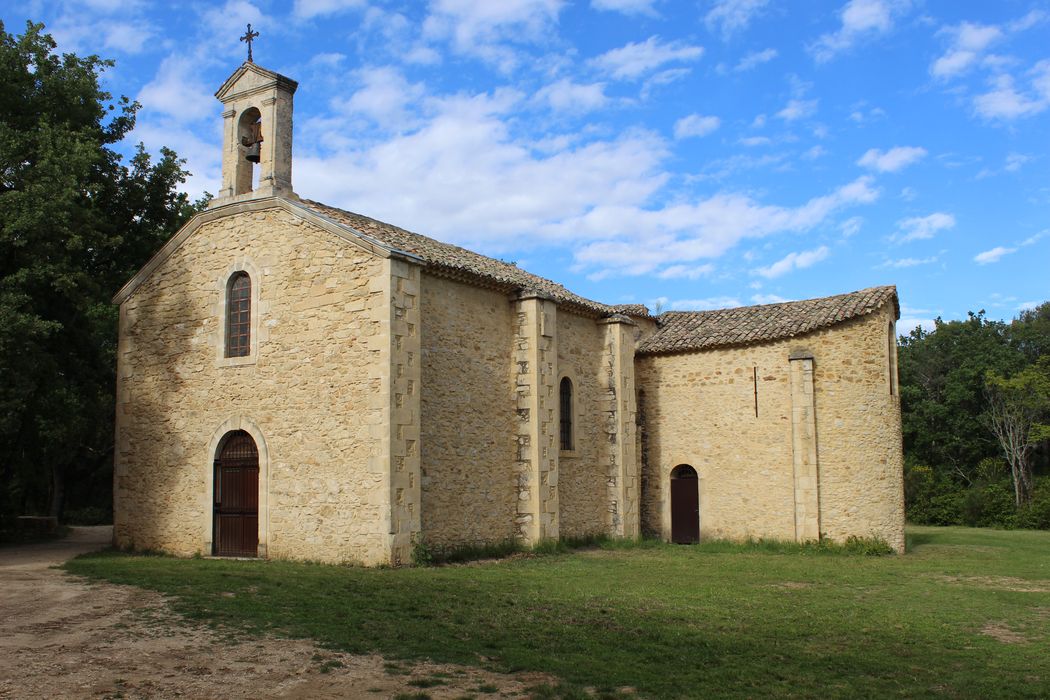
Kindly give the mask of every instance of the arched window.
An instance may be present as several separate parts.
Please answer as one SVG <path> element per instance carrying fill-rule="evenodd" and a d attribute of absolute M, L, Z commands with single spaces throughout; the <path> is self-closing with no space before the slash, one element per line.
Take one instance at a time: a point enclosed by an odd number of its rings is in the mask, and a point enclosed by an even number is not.
<path fill-rule="evenodd" d="M 574 450 L 573 442 L 574 438 L 573 431 L 573 389 L 571 380 L 567 376 L 561 379 L 560 388 L 560 450 Z"/>
<path fill-rule="evenodd" d="M 227 285 L 226 308 L 226 357 L 247 357 L 250 353 L 251 301 L 251 280 L 248 274 L 242 271 L 231 276 Z"/>

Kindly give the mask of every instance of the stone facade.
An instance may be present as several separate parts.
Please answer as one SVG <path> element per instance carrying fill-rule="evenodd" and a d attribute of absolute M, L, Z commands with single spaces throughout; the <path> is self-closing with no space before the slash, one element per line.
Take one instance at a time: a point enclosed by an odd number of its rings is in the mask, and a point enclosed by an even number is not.
<path fill-rule="evenodd" d="M 902 552 L 904 522 L 899 398 L 891 388 L 891 362 L 895 381 L 894 309 L 888 304 L 878 312 L 794 338 L 747 346 L 678 354 L 644 356 L 637 360 L 638 385 L 643 397 L 645 440 L 642 523 L 645 530 L 668 538 L 670 531 L 669 479 L 671 470 L 679 464 L 690 464 L 699 474 L 701 537 L 806 540 L 825 536 L 841 541 L 851 535 L 881 538 Z"/>
<path fill-rule="evenodd" d="M 517 469 L 517 417 L 511 363 L 515 318 L 513 306 L 505 294 L 423 273 L 422 318 L 422 523 L 425 542 L 440 546 L 506 541 L 515 537 L 518 494 Z"/>
<path fill-rule="evenodd" d="M 805 539 L 875 536 L 903 549 L 902 463 L 893 322 L 897 316 L 895 289 L 885 287 L 811 301 L 721 311 L 650 316 L 642 306 L 614 307 L 594 302 L 520 268 L 356 214 L 299 198 L 291 191 L 292 80 L 246 63 L 216 93 L 224 105 L 223 190 L 209 209 L 193 218 L 114 298 L 120 304 L 114 498 L 116 545 L 190 555 L 215 553 L 225 516 L 258 534 L 257 556 L 394 565 L 409 562 L 417 545 L 444 547 L 600 535 L 633 538 L 645 531 L 670 539 L 669 475 L 675 466 L 688 463 L 698 471 L 701 537 Z M 256 506 L 229 516 L 223 447 L 237 430 L 248 434 L 259 452 L 243 491 Z M 230 352 L 226 340 L 231 280 L 244 274 L 250 281 L 247 351 Z M 260 163 L 245 161 L 244 134 L 263 135 Z M 570 388 L 571 441 L 562 439 L 562 385 Z"/>

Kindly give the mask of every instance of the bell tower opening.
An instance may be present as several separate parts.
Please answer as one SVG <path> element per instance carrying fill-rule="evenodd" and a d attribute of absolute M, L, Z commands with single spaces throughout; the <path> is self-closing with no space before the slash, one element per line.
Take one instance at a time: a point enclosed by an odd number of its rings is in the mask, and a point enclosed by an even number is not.
<path fill-rule="evenodd" d="M 215 207 L 243 200 L 276 196 L 296 198 L 292 188 L 292 118 L 293 96 L 298 84 L 294 81 L 247 61 L 236 70 L 215 94 L 224 107 L 223 151 L 222 158 L 222 186 L 209 207 Z"/>
<path fill-rule="evenodd" d="M 251 107 L 241 113 L 238 123 L 238 141 L 240 146 L 239 150 L 241 157 L 237 163 L 235 195 L 250 193 L 258 187 L 262 145 L 264 140 L 263 136 L 261 114 L 257 108 Z"/>

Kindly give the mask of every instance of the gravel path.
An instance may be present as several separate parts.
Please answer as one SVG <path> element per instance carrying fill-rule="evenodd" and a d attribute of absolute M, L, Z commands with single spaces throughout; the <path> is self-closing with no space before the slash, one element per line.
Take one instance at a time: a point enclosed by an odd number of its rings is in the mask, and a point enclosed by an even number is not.
<path fill-rule="evenodd" d="M 499 675 L 468 667 L 433 664 L 388 663 L 380 656 L 357 656 L 332 652 L 307 641 L 270 638 L 233 639 L 198 625 L 194 625 L 172 613 L 160 594 L 131 587 L 86 582 L 53 567 L 79 554 L 107 547 L 112 536 L 110 527 L 78 527 L 66 540 L 0 549 L 0 698 L 372 698 L 391 698 L 401 693 L 426 693 L 430 698 L 479 697 L 523 697 L 527 687 L 553 681 L 539 674 Z"/>

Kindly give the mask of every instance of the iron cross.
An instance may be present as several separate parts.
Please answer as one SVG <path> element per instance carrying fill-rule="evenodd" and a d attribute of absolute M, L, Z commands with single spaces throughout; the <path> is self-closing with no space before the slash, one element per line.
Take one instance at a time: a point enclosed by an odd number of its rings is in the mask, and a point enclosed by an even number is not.
<path fill-rule="evenodd" d="M 259 36 L 259 32 L 253 32 L 250 22 L 247 25 L 247 31 L 244 36 L 240 37 L 240 41 L 246 42 L 248 47 L 248 62 L 253 62 L 252 45 L 253 39 Z"/>

